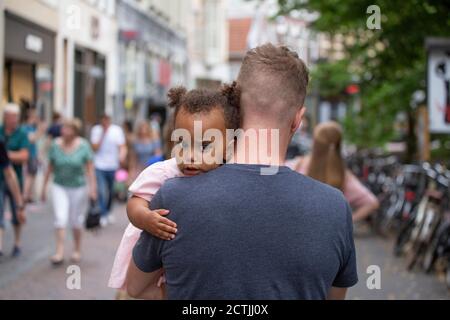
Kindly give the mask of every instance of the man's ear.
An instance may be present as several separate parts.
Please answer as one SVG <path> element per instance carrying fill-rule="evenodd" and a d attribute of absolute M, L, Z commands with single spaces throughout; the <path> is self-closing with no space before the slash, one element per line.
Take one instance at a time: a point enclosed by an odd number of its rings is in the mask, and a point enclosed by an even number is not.
<path fill-rule="evenodd" d="M 303 106 L 297 110 L 294 120 L 291 126 L 291 134 L 293 134 L 297 131 L 301 124 L 305 113 L 306 111 L 306 107 Z"/>

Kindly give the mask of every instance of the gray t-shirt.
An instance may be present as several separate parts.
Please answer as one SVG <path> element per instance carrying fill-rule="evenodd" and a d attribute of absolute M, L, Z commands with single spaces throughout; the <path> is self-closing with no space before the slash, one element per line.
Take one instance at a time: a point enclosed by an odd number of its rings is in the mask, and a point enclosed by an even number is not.
<path fill-rule="evenodd" d="M 169 218 L 178 223 L 178 234 L 173 241 L 160 240 L 143 231 L 133 251 L 133 258 L 138 268 L 144 272 L 152 272 L 164 266 L 166 274 L 168 299 L 325 299 L 331 287 L 351 287 L 357 283 L 356 259 L 352 230 L 351 211 L 341 192 L 335 189 L 297 173 L 286 167 L 280 167 L 277 175 L 259 175 L 262 166 L 231 164 L 198 176 L 170 179 L 162 186 L 151 202 L 151 209 L 162 208 L 170 210 Z"/>

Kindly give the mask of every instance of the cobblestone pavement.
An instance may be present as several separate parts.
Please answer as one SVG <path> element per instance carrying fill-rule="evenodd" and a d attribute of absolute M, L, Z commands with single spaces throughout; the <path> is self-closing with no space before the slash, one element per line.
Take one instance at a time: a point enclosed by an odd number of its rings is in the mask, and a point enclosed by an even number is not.
<path fill-rule="evenodd" d="M 127 222 L 124 205 L 116 205 L 114 215 L 117 219 L 116 223 L 105 228 L 96 233 L 85 233 L 83 240 L 83 259 L 79 266 L 81 270 L 81 290 L 67 290 L 66 281 L 69 276 L 66 272 L 70 262 L 56 269 L 50 265 L 48 258 L 52 253 L 54 246 L 51 209 L 47 206 L 41 205 L 29 208 L 29 221 L 24 231 L 22 256 L 16 259 L 6 256 L 0 264 L 0 299 L 114 299 L 115 291 L 106 287 L 115 251 Z M 349 290 L 348 299 L 450 299 L 450 293 L 446 290 L 445 285 L 437 276 L 424 274 L 417 270 L 410 273 L 405 270 L 404 259 L 392 256 L 392 242 L 370 235 L 356 237 L 357 256 L 360 282 L 354 287 Z M 381 270 L 381 290 L 368 290 L 366 283 L 369 276 L 366 272 L 369 265 L 378 265 Z M 12 244 L 12 230 L 8 227 L 5 239 L 5 253 L 9 254 Z M 66 258 L 70 256 L 70 239 L 68 239 Z"/>

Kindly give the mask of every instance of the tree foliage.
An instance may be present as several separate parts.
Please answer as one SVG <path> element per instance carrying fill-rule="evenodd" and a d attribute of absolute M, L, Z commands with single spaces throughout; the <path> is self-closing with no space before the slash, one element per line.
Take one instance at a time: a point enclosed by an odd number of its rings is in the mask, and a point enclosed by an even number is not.
<path fill-rule="evenodd" d="M 279 14 L 286 15 L 295 10 L 306 10 L 320 13 L 318 19 L 312 23 L 312 29 L 331 35 L 342 35 L 344 39 L 346 62 L 330 62 L 317 66 L 319 76 L 328 70 L 340 71 L 343 75 L 332 77 L 320 77 L 320 87 L 327 96 L 329 92 L 340 91 L 343 84 L 335 80 L 339 78 L 348 79 L 349 74 L 357 75 L 360 80 L 362 108 L 360 112 L 352 113 L 345 122 L 348 138 L 359 145 L 380 145 L 393 138 L 394 134 L 393 125 L 398 112 L 405 112 L 413 121 L 415 113 L 411 105 L 412 94 L 417 90 L 426 90 L 426 50 L 424 45 L 426 37 L 450 37 L 450 0 L 410 0 L 406 1 L 374 0 L 278 0 L 280 9 Z M 381 29 L 368 30 L 366 23 L 370 15 L 366 9 L 372 5 L 379 6 L 381 13 Z M 410 152 L 414 147 L 414 136 L 409 142 Z M 347 66 L 346 70 L 341 66 Z"/>

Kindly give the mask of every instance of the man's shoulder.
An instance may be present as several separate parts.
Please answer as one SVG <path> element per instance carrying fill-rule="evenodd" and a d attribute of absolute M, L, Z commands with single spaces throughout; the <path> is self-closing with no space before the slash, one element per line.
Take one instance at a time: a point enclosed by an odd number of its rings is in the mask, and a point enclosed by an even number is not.
<path fill-rule="evenodd" d="M 177 196 L 183 194 L 191 194 L 196 190 L 203 190 L 212 184 L 218 183 L 218 180 L 214 178 L 214 173 L 217 169 L 209 172 L 194 176 L 190 177 L 183 176 L 176 165 L 176 159 L 170 159 L 172 160 L 167 160 L 159 164 L 159 169 L 173 173 L 166 177 L 168 178 L 161 187 L 160 192 L 165 195 L 172 195 Z"/>
<path fill-rule="evenodd" d="M 112 131 L 116 134 L 122 134 L 123 132 L 122 128 L 118 125 L 114 124 L 111 124 L 110 129 L 112 129 Z"/>
<path fill-rule="evenodd" d="M 287 178 L 285 191 L 291 194 L 292 197 L 306 202 L 317 203 L 321 205 L 333 204 L 336 209 L 340 208 L 345 209 L 346 204 L 346 200 L 342 191 L 322 182 L 313 179 L 307 176 L 291 170 L 292 171 L 288 174 L 289 178 L 288 180 Z"/>
<path fill-rule="evenodd" d="M 101 133 L 103 130 L 102 126 L 98 124 L 97 124 L 93 126 L 91 130 L 91 133 L 96 134 Z"/>

